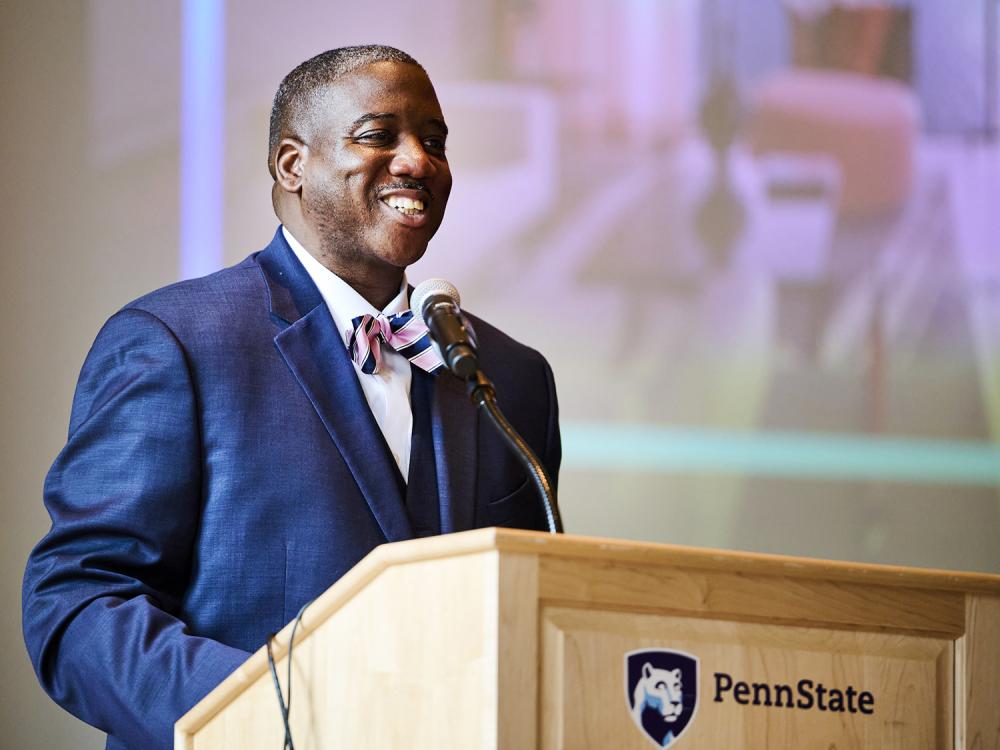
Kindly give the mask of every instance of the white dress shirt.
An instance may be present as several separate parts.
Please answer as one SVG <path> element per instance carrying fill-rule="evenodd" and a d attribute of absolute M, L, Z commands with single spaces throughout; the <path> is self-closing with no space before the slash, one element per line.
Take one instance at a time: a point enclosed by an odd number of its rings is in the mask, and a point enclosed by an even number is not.
<path fill-rule="evenodd" d="M 410 362 L 387 346 L 383 346 L 379 373 L 365 374 L 355 362 L 354 367 L 366 399 L 404 479 L 408 481 L 412 426 L 412 411 L 410 397 L 411 375 Z M 378 311 L 346 282 L 325 267 L 302 246 L 283 225 L 282 234 L 317 287 L 327 306 L 346 347 L 353 329 L 352 319 L 364 314 L 379 315 Z M 408 286 L 405 276 L 400 291 L 380 313 L 388 315 L 409 309 Z"/>

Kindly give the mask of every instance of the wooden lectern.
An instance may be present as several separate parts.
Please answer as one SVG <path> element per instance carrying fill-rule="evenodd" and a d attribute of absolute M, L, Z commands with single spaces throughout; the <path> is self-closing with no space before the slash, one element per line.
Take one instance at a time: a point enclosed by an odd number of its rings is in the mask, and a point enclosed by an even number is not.
<path fill-rule="evenodd" d="M 1000 741 L 1000 577 L 792 558 L 497 529 L 485 529 L 379 547 L 311 605 L 298 628 L 293 653 L 291 723 L 296 750 L 536 748 L 640 749 L 666 742 L 682 748 L 848 749 L 997 748 Z M 176 724 L 176 750 L 281 748 L 284 733 L 265 650 L 260 650 Z M 276 638 L 275 653 L 283 686 L 290 625 Z"/>

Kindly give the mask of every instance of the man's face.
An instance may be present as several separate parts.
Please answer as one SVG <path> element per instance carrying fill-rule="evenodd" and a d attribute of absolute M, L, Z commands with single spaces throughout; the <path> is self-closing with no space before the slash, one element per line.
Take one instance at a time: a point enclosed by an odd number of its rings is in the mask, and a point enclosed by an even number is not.
<path fill-rule="evenodd" d="M 343 268 L 360 271 L 388 265 L 402 269 L 420 259 L 442 220 L 453 180 L 445 154 L 446 127 L 435 93 L 427 75 L 416 65 L 382 61 L 359 69 L 328 85 L 314 96 L 315 110 L 306 116 L 308 156 L 303 165 L 301 198 L 304 217 L 319 237 L 321 252 Z"/>

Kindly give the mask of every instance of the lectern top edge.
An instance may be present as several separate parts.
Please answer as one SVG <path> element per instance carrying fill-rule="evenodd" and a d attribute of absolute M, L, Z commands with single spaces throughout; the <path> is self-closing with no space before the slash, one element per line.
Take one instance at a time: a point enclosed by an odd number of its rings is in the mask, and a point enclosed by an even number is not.
<path fill-rule="evenodd" d="M 683 567 L 761 575 L 778 575 L 912 588 L 986 593 L 1000 595 L 1000 575 L 994 574 L 849 562 L 769 554 L 572 535 L 557 536 L 513 529 L 493 528 L 470 531 L 437 538 L 442 547 L 454 545 L 453 554 L 461 554 L 493 547 L 502 551 L 566 557 L 582 557 L 661 566 L 675 564 Z M 387 545 L 374 551 L 373 555 L 384 549 L 397 548 L 401 554 L 410 541 L 395 545 Z"/>
<path fill-rule="evenodd" d="M 504 552 L 610 560 L 618 562 L 660 566 L 674 564 L 689 568 L 792 577 L 803 577 L 912 588 L 986 593 L 1000 595 L 1000 575 L 994 574 L 850 562 L 728 550 L 574 535 L 558 535 L 513 529 L 491 527 L 417 540 L 382 545 L 365 557 L 350 573 L 373 572 L 390 565 L 482 552 L 493 549 Z"/>

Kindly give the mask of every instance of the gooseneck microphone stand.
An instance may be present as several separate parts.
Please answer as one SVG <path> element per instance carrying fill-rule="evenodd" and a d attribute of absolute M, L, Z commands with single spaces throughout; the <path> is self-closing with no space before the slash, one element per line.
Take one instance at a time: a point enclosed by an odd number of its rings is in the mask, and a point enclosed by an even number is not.
<path fill-rule="evenodd" d="M 557 534 L 564 532 L 552 483 L 544 467 L 527 442 L 519 435 L 500 410 L 496 402 L 496 391 L 492 383 L 479 368 L 467 380 L 469 396 L 478 409 L 486 414 L 491 422 L 528 472 L 535 485 L 542 503 L 550 533 Z"/>
<path fill-rule="evenodd" d="M 415 315 L 424 322 L 446 368 L 457 377 L 466 382 L 471 400 L 480 411 L 485 413 L 494 427 L 528 472 L 534 483 L 542 503 L 550 533 L 557 534 L 563 532 L 553 485 L 543 465 L 530 447 L 507 420 L 497 404 L 495 387 L 479 367 L 476 336 L 471 324 L 460 310 L 460 295 L 454 285 L 443 279 L 428 279 L 417 286 L 410 298 Z"/>

